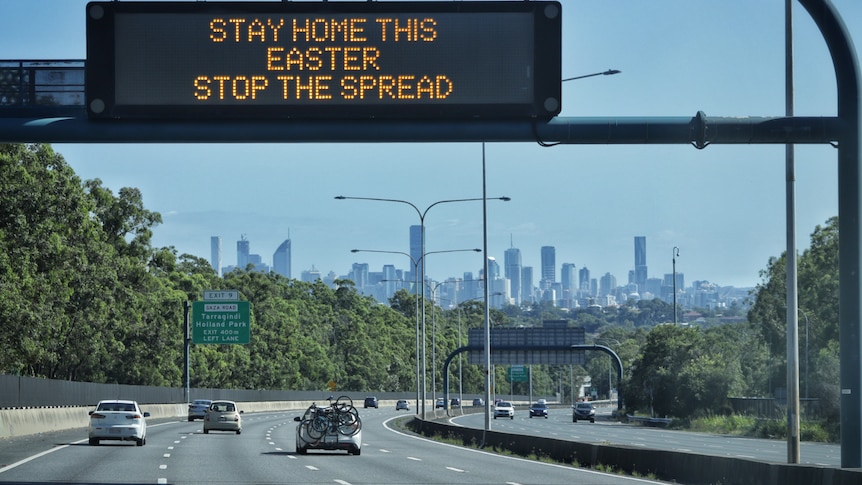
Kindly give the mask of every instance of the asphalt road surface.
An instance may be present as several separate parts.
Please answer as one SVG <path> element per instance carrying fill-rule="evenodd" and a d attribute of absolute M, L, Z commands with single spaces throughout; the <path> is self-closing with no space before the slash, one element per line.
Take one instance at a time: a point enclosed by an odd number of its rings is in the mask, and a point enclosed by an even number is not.
<path fill-rule="evenodd" d="M 39 484 L 320 484 L 560 484 L 582 483 L 593 484 L 624 484 L 657 482 L 545 463 L 444 444 L 401 432 L 393 424 L 393 420 L 406 414 L 388 408 L 359 410 L 363 425 L 363 445 L 361 456 L 352 456 L 343 451 L 311 451 L 306 456 L 295 453 L 295 412 L 244 414 L 242 434 L 214 432 L 203 434 L 201 421 L 165 420 L 149 422 L 147 444 L 140 448 L 132 442 L 106 442 L 99 446 L 88 446 L 86 428 L 0 440 L 0 483 Z"/>

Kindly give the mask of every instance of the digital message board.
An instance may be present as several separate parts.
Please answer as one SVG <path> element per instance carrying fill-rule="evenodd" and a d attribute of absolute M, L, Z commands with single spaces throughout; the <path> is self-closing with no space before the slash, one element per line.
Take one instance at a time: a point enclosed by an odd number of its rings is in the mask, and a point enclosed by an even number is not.
<path fill-rule="evenodd" d="M 90 118 L 231 119 L 482 118 L 550 117 L 559 114 L 561 90 L 561 3 L 534 1 L 424 2 L 123 2 L 92 2 L 87 5 L 87 51 L 86 74 L 87 108 Z"/>

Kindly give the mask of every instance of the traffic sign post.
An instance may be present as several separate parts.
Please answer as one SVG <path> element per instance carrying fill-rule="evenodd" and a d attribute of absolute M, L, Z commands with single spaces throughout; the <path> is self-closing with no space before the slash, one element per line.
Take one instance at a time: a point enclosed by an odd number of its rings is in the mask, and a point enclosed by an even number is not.
<path fill-rule="evenodd" d="M 510 383 L 519 382 L 528 382 L 528 371 L 524 365 L 513 365 L 508 368 L 508 380 Z"/>
<path fill-rule="evenodd" d="M 194 301 L 192 308 L 192 341 L 196 344 L 248 344 L 250 340 L 250 314 L 248 301 Z"/>

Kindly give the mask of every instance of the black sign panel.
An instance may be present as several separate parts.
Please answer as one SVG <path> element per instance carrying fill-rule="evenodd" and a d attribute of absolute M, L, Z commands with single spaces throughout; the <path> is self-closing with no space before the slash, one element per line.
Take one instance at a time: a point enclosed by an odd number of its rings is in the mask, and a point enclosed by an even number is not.
<path fill-rule="evenodd" d="M 373 118 L 546 118 L 559 114 L 561 91 L 561 6 L 559 2 L 417 2 L 94 2 L 87 5 L 87 54 L 86 73 L 87 107 L 90 118 L 234 119 L 239 118 L 285 119 L 289 118 L 340 119 Z"/>

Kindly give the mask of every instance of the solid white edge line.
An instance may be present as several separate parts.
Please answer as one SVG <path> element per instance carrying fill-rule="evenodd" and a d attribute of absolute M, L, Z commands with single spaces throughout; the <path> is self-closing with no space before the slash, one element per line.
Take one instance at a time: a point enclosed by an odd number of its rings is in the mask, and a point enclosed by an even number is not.
<path fill-rule="evenodd" d="M 71 444 L 57 446 L 26 458 L 6 466 L 0 468 L 0 474 L 33 460 L 62 449 L 88 441 L 88 439 L 84 439 L 72 442 Z M 147 427 L 155 427 L 174 423 L 176 422 L 168 422 L 151 425 Z"/>
<path fill-rule="evenodd" d="M 59 450 L 72 446 L 68 444 L 66 445 L 61 445 L 42 452 L 1 468 L 0 469 L 0 474 L 23 464 Z M 76 444 L 82 443 L 89 440 L 86 439 L 78 441 L 71 443 Z"/>
<path fill-rule="evenodd" d="M 383 426 L 389 431 L 400 435 L 406 437 L 424 441 L 442 446 L 454 448 L 465 451 L 493 456 L 504 459 L 515 460 L 540 465 L 566 469 L 575 472 L 579 472 L 604 476 L 611 476 L 641 483 L 661 484 L 662 482 L 643 479 L 600 472 L 568 465 L 564 465 L 542 462 L 519 457 L 504 455 L 477 449 L 449 444 L 440 442 L 419 436 L 403 433 L 389 426 L 389 422 L 400 417 L 395 416 L 383 422 Z"/>

